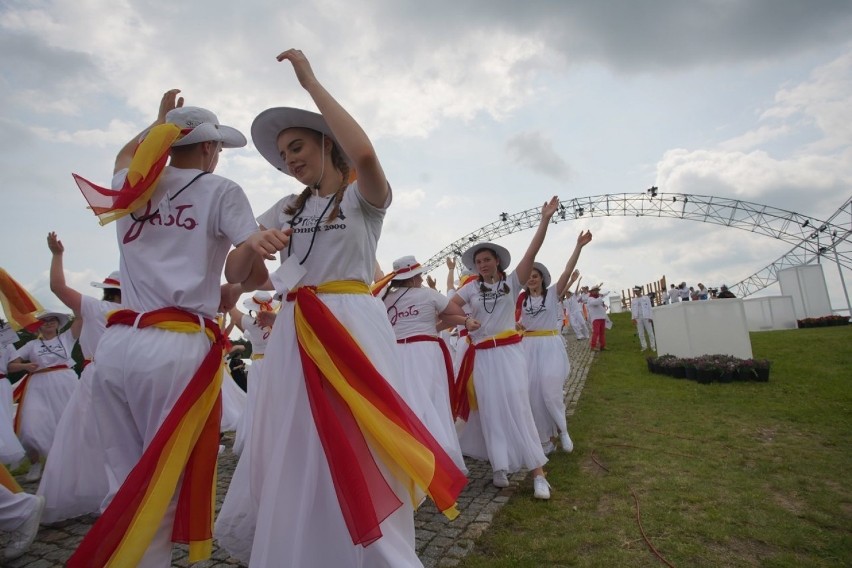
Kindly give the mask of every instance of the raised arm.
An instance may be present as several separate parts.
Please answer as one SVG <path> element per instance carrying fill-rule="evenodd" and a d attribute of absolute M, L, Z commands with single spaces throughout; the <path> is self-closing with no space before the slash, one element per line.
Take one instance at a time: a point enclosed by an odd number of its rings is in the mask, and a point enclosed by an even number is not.
<path fill-rule="evenodd" d="M 358 187 L 365 200 L 376 207 L 383 207 L 388 199 L 389 187 L 382 168 L 372 144 L 365 132 L 349 113 L 334 99 L 317 79 L 308 61 L 302 52 L 296 49 L 290 49 L 277 56 L 278 61 L 290 61 L 300 84 L 308 92 L 331 130 L 344 153 L 353 161 L 359 180 Z"/>
<path fill-rule="evenodd" d="M 448 270 L 447 281 L 447 286 L 446 288 L 447 292 L 455 289 L 454 283 L 455 281 L 455 276 L 454 272 L 456 265 L 456 261 L 454 257 L 446 257 L 446 265 Z"/>
<path fill-rule="evenodd" d="M 557 282 L 557 291 L 560 295 L 564 294 L 567 286 L 570 286 L 569 278 L 574 271 L 579 257 L 583 247 L 587 245 L 592 239 L 591 231 L 581 232 L 577 239 L 575 247 L 566 264 L 565 268 Z M 571 282 L 580 276 L 578 272 L 571 281 Z"/>
<path fill-rule="evenodd" d="M 529 278 L 535 259 L 544 241 L 550 220 L 557 210 L 558 206 L 558 198 L 554 195 L 549 202 L 545 202 L 542 208 L 540 223 L 523 257 L 515 270 L 521 283 L 526 282 Z"/>
<path fill-rule="evenodd" d="M 81 294 L 77 291 L 67 285 L 65 280 L 63 262 L 64 246 L 57 236 L 55 232 L 50 232 L 47 237 L 47 241 L 48 247 L 52 254 L 50 269 L 50 286 L 51 290 L 67 307 L 71 309 L 76 316 L 80 316 L 81 304 Z"/>
<path fill-rule="evenodd" d="M 165 92 L 161 100 L 157 118 L 150 126 L 137 134 L 123 146 L 117 154 L 113 173 L 129 167 L 134 154 L 139 144 L 139 140 L 145 132 L 151 128 L 160 124 L 164 124 L 166 114 L 171 110 L 175 108 L 182 107 L 184 103 L 183 97 L 178 97 L 179 89 L 172 89 Z"/>
<path fill-rule="evenodd" d="M 241 311 L 234 307 L 228 311 L 232 324 L 238 328 L 242 332 L 246 331 L 245 330 L 242 324 L 242 318 L 244 314 Z"/>

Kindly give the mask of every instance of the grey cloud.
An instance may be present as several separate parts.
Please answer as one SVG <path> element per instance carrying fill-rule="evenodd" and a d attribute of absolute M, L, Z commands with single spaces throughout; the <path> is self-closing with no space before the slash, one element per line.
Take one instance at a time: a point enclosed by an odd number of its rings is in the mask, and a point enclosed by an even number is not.
<path fill-rule="evenodd" d="M 539 132 L 524 132 L 515 135 L 507 141 L 506 146 L 507 153 L 512 163 L 517 163 L 530 168 L 539 173 L 555 179 L 563 179 L 571 173 L 569 166 L 555 151 L 551 140 Z"/>
<path fill-rule="evenodd" d="M 3 54 L 0 64 L 0 74 L 8 85 L 18 89 L 36 88 L 47 90 L 58 87 L 68 82 L 84 79 L 88 81 L 98 81 L 100 73 L 88 54 L 50 46 L 40 38 L 33 35 L 4 31 L 0 36 L 0 50 Z"/>

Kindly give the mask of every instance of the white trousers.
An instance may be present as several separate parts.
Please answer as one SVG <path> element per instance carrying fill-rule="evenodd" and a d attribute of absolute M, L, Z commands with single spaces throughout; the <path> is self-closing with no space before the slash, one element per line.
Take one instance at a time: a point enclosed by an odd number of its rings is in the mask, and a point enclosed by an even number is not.
<path fill-rule="evenodd" d="M 643 350 L 647 349 L 649 342 L 652 350 L 656 351 L 656 344 L 652 321 L 645 318 L 637 318 L 636 323 L 637 333 L 639 337 L 641 348 Z M 648 341 L 646 344 L 645 333 L 647 333 Z"/>

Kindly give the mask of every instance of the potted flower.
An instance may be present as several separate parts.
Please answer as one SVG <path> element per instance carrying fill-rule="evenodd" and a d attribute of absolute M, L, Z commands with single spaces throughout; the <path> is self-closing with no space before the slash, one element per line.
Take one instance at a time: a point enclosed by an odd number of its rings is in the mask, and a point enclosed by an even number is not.
<path fill-rule="evenodd" d="M 719 372 L 717 368 L 716 363 L 710 356 L 702 356 L 694 359 L 694 363 L 696 370 L 696 382 L 703 384 L 708 384 L 717 379 Z"/>
<path fill-rule="evenodd" d="M 665 374 L 663 375 L 673 376 L 673 370 L 677 362 L 677 357 L 668 353 L 657 358 L 658 373 Z"/>
<path fill-rule="evenodd" d="M 682 359 L 685 376 L 686 379 L 692 380 L 696 380 L 697 372 L 696 366 L 694 358 Z"/>
<path fill-rule="evenodd" d="M 768 359 L 754 359 L 755 369 L 755 380 L 759 382 L 767 382 L 769 379 L 769 374 L 771 363 Z"/>
<path fill-rule="evenodd" d="M 742 359 L 738 361 L 737 376 L 737 380 L 742 381 L 751 381 L 756 380 L 755 363 L 754 359 Z"/>

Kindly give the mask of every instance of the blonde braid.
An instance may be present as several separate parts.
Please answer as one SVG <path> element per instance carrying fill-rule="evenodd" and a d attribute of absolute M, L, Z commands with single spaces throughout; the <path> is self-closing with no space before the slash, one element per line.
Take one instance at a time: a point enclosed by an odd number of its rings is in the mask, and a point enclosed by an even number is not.
<path fill-rule="evenodd" d="M 311 187 L 306 187 L 297 198 L 295 203 L 289 205 L 285 207 L 284 212 L 288 215 L 294 215 L 303 209 L 307 199 L 311 194 Z"/>
<path fill-rule="evenodd" d="M 332 154 L 331 154 L 333 165 L 342 175 L 341 185 L 335 194 L 334 199 L 334 205 L 326 224 L 333 222 L 337 217 L 339 213 L 341 204 L 345 191 L 348 186 L 348 181 L 350 172 L 350 168 L 336 144 L 332 147 Z"/>

